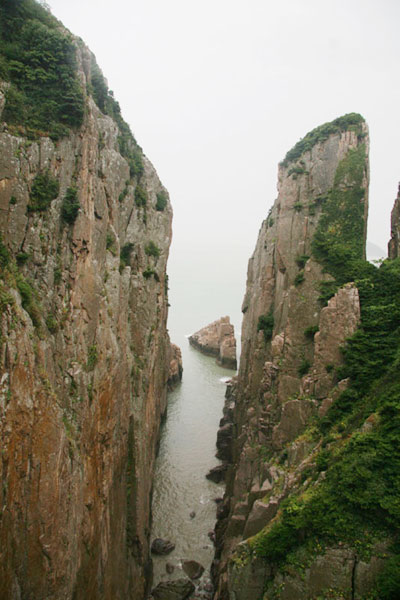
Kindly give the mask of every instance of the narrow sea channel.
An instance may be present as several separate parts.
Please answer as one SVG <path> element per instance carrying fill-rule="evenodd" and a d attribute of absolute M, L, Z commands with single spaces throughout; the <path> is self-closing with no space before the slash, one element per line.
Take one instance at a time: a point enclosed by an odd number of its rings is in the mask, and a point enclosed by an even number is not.
<path fill-rule="evenodd" d="M 213 544 L 208 535 L 209 531 L 214 528 L 216 516 L 216 507 L 215 498 L 223 496 L 224 487 L 207 480 L 205 476 L 209 469 L 220 463 L 215 457 L 216 448 L 215 444 L 219 421 L 221 417 L 227 380 L 233 376 L 236 372 L 219 367 L 214 359 L 203 355 L 191 347 L 186 337 L 172 340 L 181 347 L 183 358 L 183 380 L 179 387 L 170 393 L 167 418 L 162 427 L 159 453 L 156 466 L 152 509 L 153 513 L 152 540 L 158 537 L 170 540 L 176 546 L 174 551 L 165 557 L 153 556 L 154 570 L 153 587 L 161 581 L 185 576 L 179 565 L 182 559 L 196 560 L 209 570 L 214 552 Z M 175 567 L 172 574 L 168 574 L 166 569 L 167 562 Z M 191 517 L 193 511 L 195 516 Z"/>

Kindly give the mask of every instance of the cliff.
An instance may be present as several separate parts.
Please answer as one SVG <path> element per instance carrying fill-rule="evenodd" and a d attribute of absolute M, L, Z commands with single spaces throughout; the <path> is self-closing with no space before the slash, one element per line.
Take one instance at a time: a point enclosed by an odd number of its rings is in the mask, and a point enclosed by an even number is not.
<path fill-rule="evenodd" d="M 234 334 L 234 327 L 230 322 L 230 318 L 226 316 L 206 326 L 189 337 L 190 344 L 205 354 L 217 357 L 217 363 L 224 367 L 236 370 L 237 366 L 236 355 L 236 340 Z"/>
<path fill-rule="evenodd" d="M 400 257 L 400 184 L 399 184 L 397 197 L 394 204 L 391 215 L 391 239 L 388 245 L 388 254 L 389 258 L 394 259 Z"/>
<path fill-rule="evenodd" d="M 182 356 L 180 348 L 176 344 L 171 344 L 171 355 L 169 368 L 168 379 L 168 389 L 171 391 L 181 382 L 182 378 L 183 371 Z"/>
<path fill-rule="evenodd" d="M 394 422 L 400 413 L 398 368 L 399 328 L 399 261 L 387 261 L 378 269 L 364 260 L 368 188 L 368 130 L 362 117 L 352 113 L 313 130 L 288 153 L 278 168 L 278 197 L 261 228 L 255 251 L 249 262 L 246 295 L 243 303 L 242 350 L 238 380 L 229 385 L 222 428 L 230 427 L 230 447 L 223 452 L 231 459 L 223 505 L 218 510 L 216 558 L 213 565 L 218 599 L 252 600 L 259 597 L 292 600 L 321 597 L 359 598 L 395 598 L 389 585 L 400 587 L 397 553 L 392 544 L 397 534 L 395 498 L 400 492 L 394 473 L 400 463 Z"/>
<path fill-rule="evenodd" d="M 43 8 L 30 0 L 1 3 L 1 75 L 0 182 L 1 274 L 0 433 L 1 441 L 0 480 L 0 598 L 115 599 L 144 598 L 152 565 L 149 556 L 150 492 L 160 420 L 166 405 L 166 389 L 171 352 L 166 328 L 167 310 L 166 265 L 170 243 L 172 213 L 167 193 L 131 133 L 91 53 Z"/>

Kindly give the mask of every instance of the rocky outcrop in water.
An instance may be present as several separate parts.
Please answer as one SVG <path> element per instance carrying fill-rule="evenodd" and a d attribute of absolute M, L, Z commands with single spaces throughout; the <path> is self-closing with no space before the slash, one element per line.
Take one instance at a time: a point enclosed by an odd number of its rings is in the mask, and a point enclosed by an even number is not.
<path fill-rule="evenodd" d="M 236 370 L 237 366 L 236 355 L 236 340 L 234 334 L 234 326 L 230 323 L 230 319 L 227 315 L 208 325 L 189 337 L 189 343 L 205 354 L 217 357 L 217 363 L 224 367 Z"/>
<path fill-rule="evenodd" d="M 217 585 L 216 598 L 242 600 L 282 598 L 290 600 L 320 597 L 332 589 L 343 598 L 360 598 L 371 589 L 383 566 L 381 546 L 374 541 L 365 556 L 357 550 L 357 542 L 345 544 L 345 532 L 334 528 L 330 542 L 320 523 L 329 523 L 328 510 L 342 510 L 326 499 L 340 493 L 340 486 L 331 484 L 335 476 L 324 472 L 336 461 L 348 439 L 349 424 L 335 424 L 335 410 L 347 415 L 342 403 L 355 396 L 354 385 L 343 368 L 344 356 L 341 349 L 357 330 L 360 322 L 360 292 L 348 277 L 362 277 L 360 269 L 368 276 L 372 268 L 363 262 L 367 211 L 368 181 L 368 133 L 364 120 L 357 115 L 349 115 L 313 131 L 289 153 L 279 168 L 278 197 L 261 228 L 255 251 L 249 262 L 246 294 L 243 304 L 242 351 L 238 378 L 228 389 L 225 414 L 218 437 L 221 453 L 231 464 L 226 477 L 227 486 L 223 504 L 218 507 L 216 532 L 217 548 L 213 569 Z M 361 287 L 363 301 L 367 303 L 366 288 L 364 283 Z M 394 239 L 398 219 L 395 215 L 392 230 Z M 324 506 L 325 513 L 319 518 L 317 506 Z M 370 416 L 369 431 L 378 422 Z M 330 437 L 322 433 L 333 428 Z"/>
<path fill-rule="evenodd" d="M 167 194 L 149 160 L 142 153 L 124 123 L 89 50 L 58 25 L 45 39 L 63 34 L 75 47 L 76 72 L 85 100 L 83 124 L 51 138 L 28 127 L 2 123 L 0 133 L 1 320 L 0 389 L 0 432 L 2 451 L 0 463 L 0 597 L 5 599 L 30 598 L 85 599 L 145 597 L 150 568 L 149 549 L 150 491 L 161 416 L 165 409 L 170 352 L 167 330 L 166 264 L 171 236 L 172 213 Z M 0 94 L 0 108 L 8 115 L 16 114 L 7 108 L 15 98 L 6 82 Z M 39 36 L 46 23 L 50 16 L 34 26 Z"/>

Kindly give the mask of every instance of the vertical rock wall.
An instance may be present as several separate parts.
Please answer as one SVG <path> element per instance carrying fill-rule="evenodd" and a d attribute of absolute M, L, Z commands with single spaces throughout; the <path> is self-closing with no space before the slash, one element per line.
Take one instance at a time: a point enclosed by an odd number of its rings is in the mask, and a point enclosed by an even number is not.
<path fill-rule="evenodd" d="M 358 291 L 351 283 L 338 290 L 324 309 L 319 298 L 323 290 L 333 279 L 313 256 L 313 242 L 321 220 L 333 198 L 342 190 L 349 192 L 357 186 L 361 192 L 356 209 L 359 216 L 355 219 L 360 235 L 357 245 L 360 259 L 364 256 L 368 189 L 368 136 L 366 124 L 362 121 L 359 126 L 330 131 L 292 159 L 284 161 L 279 167 L 278 182 L 278 197 L 260 231 L 255 251 L 249 262 L 246 295 L 243 303 L 242 350 L 238 380 L 230 389 L 227 401 L 233 429 L 232 464 L 227 476 L 227 488 L 223 506 L 219 510 L 216 559 L 214 566 L 217 582 L 217 598 L 253 599 L 261 596 L 276 574 L 268 564 L 252 556 L 246 541 L 267 526 L 278 513 L 282 501 L 304 483 L 303 474 L 316 451 L 305 432 L 314 417 L 323 415 L 346 382 L 338 380 L 335 369 L 342 361 L 340 346 L 356 330 L 360 317 Z M 308 592 L 306 588 L 301 591 L 275 597 L 306 598 Z M 353 160 L 359 160 L 358 180 L 349 166 Z M 334 221 L 325 223 L 329 236 L 338 224 Z M 326 582 L 330 583 L 328 561 Z"/>
<path fill-rule="evenodd" d="M 394 204 L 391 215 L 391 239 L 388 245 L 388 256 L 392 259 L 400 257 L 400 185 L 399 183 L 398 194 Z"/>
<path fill-rule="evenodd" d="M 5 123 L 0 128 L 0 226 L 2 238 L 0 373 L 0 598 L 5 599 L 143 599 L 150 571 L 149 544 L 150 493 L 160 419 L 165 408 L 170 349 L 166 327 L 167 313 L 166 266 L 171 236 L 172 207 L 151 163 L 143 156 L 144 174 L 132 178 L 127 161 L 119 152 L 117 123 L 102 113 L 88 94 L 83 128 L 56 142 L 44 137 L 34 141 L 9 133 Z M 33 211 L 28 208 L 36 175 L 45 174 L 59 181 L 59 193 L 45 210 Z M 79 41 L 77 52 L 80 82 L 87 90 L 92 62 L 90 53 Z M 61 215 L 63 201 L 71 188 L 75 189 L 80 208 L 75 222 L 69 224 Z M 162 192 L 163 206 L 157 206 L 157 197 Z M 0 93 L 0 108 L 4 107 L 4 93 Z M 137 202 L 139 185 L 142 193 L 141 202 Z"/>

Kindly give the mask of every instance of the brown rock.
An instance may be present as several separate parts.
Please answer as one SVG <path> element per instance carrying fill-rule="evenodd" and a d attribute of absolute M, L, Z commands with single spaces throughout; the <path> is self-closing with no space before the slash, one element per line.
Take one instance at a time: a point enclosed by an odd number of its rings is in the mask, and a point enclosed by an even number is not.
<path fill-rule="evenodd" d="M 205 354 L 211 355 L 216 357 L 218 363 L 227 368 L 237 369 L 236 352 L 236 340 L 234 334 L 234 328 L 228 316 L 222 317 L 218 320 L 203 328 L 189 337 L 189 343 Z"/>
<path fill-rule="evenodd" d="M 0 394 L 0 432 L 2 459 L 0 463 L 2 517 L 0 521 L 0 598 L 17 598 L 145 598 L 149 553 L 150 494 L 161 415 L 165 412 L 169 349 L 167 329 L 166 264 L 170 242 L 172 212 L 168 201 L 164 211 L 156 211 L 157 193 L 164 191 L 152 164 L 131 141 L 133 148 L 144 165 L 139 184 L 147 197 L 146 213 L 134 203 L 139 177 L 131 176 L 129 164 L 118 148 L 120 133 L 116 122 L 99 109 L 90 94 L 92 55 L 80 40 L 74 40 L 79 83 L 83 87 L 86 106 L 83 126 L 57 141 L 42 136 L 33 141 L 0 128 L 0 228 L 3 242 L 14 262 L 18 253 L 25 253 L 24 263 L 17 269 L 38 301 L 26 304 L 11 281 L 2 290 L 14 298 L 1 313 Z M 46 171 L 59 182 L 59 193 L 44 212 L 29 212 L 27 208 L 35 176 Z M 61 207 L 69 187 L 76 189 L 80 208 L 74 224 L 61 221 Z M 158 258 L 147 255 L 145 249 L 151 240 L 159 250 Z M 156 275 L 146 278 L 142 273 L 153 270 Z M 127 259 L 121 263 L 120 254 L 124 249 Z M 0 95 L 1 110 L 5 94 Z M 57 31 L 64 31 L 57 21 Z"/>
<path fill-rule="evenodd" d="M 167 384 L 170 391 L 176 387 L 180 383 L 182 379 L 183 369 L 182 360 L 182 356 L 180 348 L 174 344 L 170 344 L 170 352 L 171 354 L 169 368 L 168 379 Z"/>
<path fill-rule="evenodd" d="M 200 578 L 204 571 L 204 567 L 199 563 L 197 561 L 191 560 L 183 560 L 182 563 L 182 568 L 183 570 L 189 578 L 193 580 L 198 579 Z"/>
<path fill-rule="evenodd" d="M 244 600 L 265 594 L 265 599 L 280 594 L 281 573 L 274 578 L 268 562 L 256 569 L 256 560 L 251 552 L 238 561 L 230 560 L 244 545 L 239 541 L 256 533 L 275 517 L 281 500 L 309 483 L 303 477 L 313 463 L 313 452 L 317 453 L 316 442 L 306 432 L 314 416 L 325 412 L 338 391 L 335 369 L 342 361 L 340 347 L 358 326 L 360 315 L 358 292 L 353 284 L 341 288 L 325 309 L 321 309 L 319 284 L 333 279 L 314 258 L 312 244 L 324 206 L 333 188 L 339 191 L 338 168 L 354 149 L 368 150 L 368 131 L 365 123 L 360 123 L 362 136 L 351 130 L 338 132 L 315 144 L 294 161 L 279 166 L 278 197 L 261 228 L 254 253 L 249 262 L 246 292 L 243 303 L 242 348 L 239 373 L 234 386 L 234 407 L 229 422 L 234 424 L 229 448 L 232 464 L 226 482 L 226 503 L 232 507 L 228 515 L 217 522 L 217 588 L 215 600 L 224 600 L 228 597 Z M 320 571 L 317 561 L 310 570 L 313 576 L 304 583 L 300 577 L 284 580 L 284 597 L 289 599 L 315 597 Z M 368 191 L 368 159 L 366 154 L 362 173 L 363 194 L 360 198 L 365 238 Z M 351 561 L 342 568 L 337 569 L 333 552 L 331 570 L 325 581 L 332 582 L 334 571 L 342 582 L 346 579 Z M 261 492 L 259 482 L 267 482 L 268 491 Z M 347 189 L 356 184 L 349 176 L 346 180 Z M 225 434 L 223 429 L 218 436 L 223 442 Z M 320 329 L 316 335 L 310 335 L 315 328 Z M 328 562 L 323 567 L 329 570 Z"/>
<path fill-rule="evenodd" d="M 215 483 L 219 483 L 224 480 L 227 469 L 227 464 L 223 464 L 217 466 L 213 468 L 206 474 L 206 478 L 214 482 Z"/>

